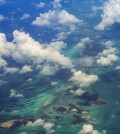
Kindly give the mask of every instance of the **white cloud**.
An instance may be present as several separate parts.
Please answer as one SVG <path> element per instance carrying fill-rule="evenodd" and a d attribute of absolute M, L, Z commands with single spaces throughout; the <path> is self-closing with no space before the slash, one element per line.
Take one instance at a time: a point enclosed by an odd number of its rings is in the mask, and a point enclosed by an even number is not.
<path fill-rule="evenodd" d="M 63 0 L 54 0 L 54 2 L 52 2 L 54 10 L 55 9 L 60 9 L 62 6 L 60 2 Z"/>
<path fill-rule="evenodd" d="M 83 128 L 84 133 L 91 133 L 89 132 L 93 131 L 93 126 L 91 125 L 84 125 Z"/>
<path fill-rule="evenodd" d="M 120 70 L 120 66 L 116 66 L 115 69 L 116 70 Z"/>
<path fill-rule="evenodd" d="M 14 37 L 14 41 L 17 45 L 18 46 L 17 49 L 16 54 L 14 51 L 14 56 L 13 54 L 14 59 L 18 60 L 25 61 L 27 60 L 28 62 L 31 58 L 31 60 L 35 60 L 35 58 L 38 63 L 42 61 L 47 60 L 47 61 L 57 63 L 65 67 L 70 68 L 73 66 L 70 59 L 61 54 L 57 51 L 53 51 L 47 48 L 43 48 L 43 46 L 38 42 L 32 39 L 29 35 L 30 34 L 26 34 L 23 32 L 16 31 L 13 33 Z"/>
<path fill-rule="evenodd" d="M 111 62 L 119 60 L 118 59 L 118 57 L 114 54 L 110 54 L 106 56 L 108 57 L 106 58 L 110 59 Z"/>
<path fill-rule="evenodd" d="M 43 66 L 41 70 L 40 71 L 41 74 L 46 75 L 54 75 L 58 70 L 58 66 L 56 65 L 53 66 L 48 64 L 44 66 Z"/>
<path fill-rule="evenodd" d="M 53 42 L 49 44 L 47 48 L 53 51 L 59 51 L 59 53 L 62 49 L 66 48 L 67 44 L 62 41 L 55 41 L 57 42 Z"/>
<path fill-rule="evenodd" d="M 83 95 L 86 91 L 84 91 L 84 90 L 80 88 L 76 90 L 70 90 L 70 93 L 75 94 L 73 95 L 79 96 Z"/>
<path fill-rule="evenodd" d="M 111 41 L 108 41 L 104 43 L 103 42 L 104 46 L 109 47 L 115 46 L 113 45 L 115 44 Z"/>
<path fill-rule="evenodd" d="M 42 119 L 37 119 L 36 121 L 32 122 L 28 122 L 27 127 L 32 128 L 30 127 L 34 128 L 32 127 L 36 128 L 34 127 L 40 127 L 41 126 L 45 129 L 47 133 L 53 133 L 55 131 L 53 130 L 54 124 L 53 123 L 47 122 L 46 122 Z"/>
<path fill-rule="evenodd" d="M 103 66 L 108 66 L 108 65 L 112 65 L 113 62 L 117 61 L 120 58 L 116 55 L 117 54 L 117 49 L 114 47 L 109 46 L 111 44 L 107 45 L 107 48 L 102 51 L 101 53 L 98 54 L 98 56 L 99 58 L 97 59 L 97 63 Z M 109 46 L 109 47 L 108 47 Z"/>
<path fill-rule="evenodd" d="M 47 11 L 49 12 L 43 13 L 39 13 L 41 14 L 37 17 L 36 18 L 32 23 L 34 25 L 42 27 L 42 26 L 54 29 L 55 30 L 59 31 L 59 34 L 56 35 L 56 40 L 60 40 L 66 38 L 66 36 L 70 34 L 76 30 L 76 25 L 81 24 L 82 22 L 82 21 L 78 19 L 78 18 L 73 15 L 69 13 L 65 10 L 59 9 L 62 7 L 60 3 L 62 1 L 60 0 L 53 0 L 55 1 L 51 4 L 53 4 L 53 8 L 55 9 L 51 10 Z"/>
<path fill-rule="evenodd" d="M 76 72 L 76 69 L 72 68 L 74 69 L 71 69 L 71 72 L 74 73 Z"/>
<path fill-rule="evenodd" d="M 27 79 L 27 82 L 32 82 L 32 80 L 34 79 L 31 78 Z"/>
<path fill-rule="evenodd" d="M 6 41 L 6 35 L 2 33 L 0 33 L 0 55 L 3 56 L 10 56 L 13 52 L 15 49 L 15 45 L 12 43 Z"/>
<path fill-rule="evenodd" d="M 54 124 L 49 122 L 46 122 L 43 127 L 45 130 L 49 132 L 50 133 L 55 131 L 51 129 L 54 127 Z"/>
<path fill-rule="evenodd" d="M 16 96 L 14 97 L 19 98 L 23 98 L 25 96 L 22 94 L 16 94 Z"/>
<path fill-rule="evenodd" d="M 105 130 L 101 132 L 97 131 L 99 130 L 94 130 L 93 126 L 89 124 L 85 124 L 85 126 L 84 124 L 82 130 L 77 134 L 106 134 L 106 131 Z"/>
<path fill-rule="evenodd" d="M 44 125 L 45 121 L 44 123 L 44 120 L 40 119 L 35 120 L 37 121 L 32 122 L 28 122 L 27 127 L 35 127 L 38 126 L 36 127 Z"/>
<path fill-rule="evenodd" d="M 92 40 L 88 37 L 81 39 L 81 43 L 86 44 L 88 44 L 92 42 Z"/>
<path fill-rule="evenodd" d="M 93 41 L 88 37 L 82 39 L 81 40 L 76 46 L 76 48 L 84 49 L 86 46 L 86 45 L 90 45 Z"/>
<path fill-rule="evenodd" d="M 80 22 L 79 18 L 78 20 L 74 15 L 68 13 L 67 11 L 63 10 L 57 11 L 55 10 L 51 11 L 51 10 L 48 12 L 43 14 L 41 13 L 39 17 L 36 17 L 36 21 L 35 19 L 32 24 L 34 25 L 41 26 L 46 26 L 50 27 L 55 28 L 56 25 L 58 27 L 59 25 L 64 26 L 64 25 L 69 27 L 71 24 L 75 24 Z"/>
<path fill-rule="evenodd" d="M 62 26 L 58 28 L 60 32 L 57 34 L 56 35 L 54 39 L 52 40 L 54 41 L 58 41 L 66 39 L 67 37 L 68 36 L 76 31 L 77 29 L 76 25 L 75 24 L 73 25 L 69 25 L 69 27 L 65 26 L 64 28 L 64 25 L 62 29 Z"/>
<path fill-rule="evenodd" d="M 110 60 L 106 57 L 100 57 L 97 61 L 97 63 L 104 66 L 111 65 L 112 64 L 111 61 L 112 60 Z"/>
<path fill-rule="evenodd" d="M 26 13 L 24 13 L 20 19 L 20 20 L 24 20 L 30 18 L 31 17 L 30 14 Z"/>
<path fill-rule="evenodd" d="M 51 85 L 54 86 L 58 85 L 58 82 L 51 82 Z"/>
<path fill-rule="evenodd" d="M 105 1 L 103 8 L 103 14 L 101 15 L 102 19 L 102 20 L 96 27 L 96 29 L 100 30 L 104 30 L 105 28 L 109 27 L 115 23 L 118 22 L 116 23 L 120 23 L 120 0 L 107 0 L 109 1 Z"/>
<path fill-rule="evenodd" d="M 5 73 L 10 74 L 11 74 L 15 73 L 19 71 L 19 69 L 15 67 L 5 67 L 4 69 Z"/>
<path fill-rule="evenodd" d="M 113 54 L 117 53 L 117 49 L 114 47 L 110 47 L 108 48 L 103 50 L 102 53 L 98 54 L 101 55 L 107 56 L 109 54 Z"/>
<path fill-rule="evenodd" d="M 98 76 L 91 74 L 90 75 L 82 72 L 83 71 L 76 71 L 78 72 L 74 72 L 73 76 L 71 77 L 70 81 L 72 81 L 76 84 L 81 87 L 86 87 L 95 82 L 98 80 Z"/>
<path fill-rule="evenodd" d="M 35 5 L 37 8 L 43 8 L 45 5 L 45 3 L 41 2 L 40 3 Z"/>
<path fill-rule="evenodd" d="M 10 97 L 19 98 L 23 98 L 24 96 L 24 95 L 17 92 L 16 90 L 12 89 L 10 91 Z"/>
<path fill-rule="evenodd" d="M 16 90 L 12 89 L 10 92 L 10 97 L 15 97 L 16 95 Z"/>
<path fill-rule="evenodd" d="M 1 43 L 0 48 L 1 62 L 3 62 L 4 61 L 5 66 L 6 64 L 3 59 L 2 61 L 2 57 L 8 57 L 15 61 L 16 62 L 21 63 L 25 66 L 27 64 L 28 66 L 31 65 L 31 69 L 27 67 L 28 68 L 24 67 L 23 68 L 20 72 L 25 72 L 22 70 L 27 70 L 27 73 L 29 69 L 29 71 L 39 69 L 44 71 L 41 72 L 45 72 L 44 70 L 51 71 L 49 70 L 54 71 L 60 68 L 67 68 L 72 69 L 73 67 L 72 61 L 68 58 L 61 54 L 61 49 L 65 48 L 66 46 L 67 45 L 63 42 L 53 42 L 46 46 L 41 44 L 33 39 L 29 34 L 15 30 L 13 33 L 13 38 L 14 38 L 12 42 L 8 42 L 6 39 L 6 38 L 5 34 L 1 33 L 0 34 L 0 41 Z M 12 67 L 8 67 L 6 66 L 6 72 L 9 72 L 13 70 Z M 52 65 L 51 67 L 49 66 Z M 52 48 L 53 47 L 55 48 Z"/>
<path fill-rule="evenodd" d="M 7 65 L 7 61 L 6 61 L 0 57 L 0 68 L 5 67 Z"/>
<path fill-rule="evenodd" d="M 55 39 L 53 39 L 53 41 L 57 41 L 66 39 L 66 38 L 70 33 L 71 35 L 71 31 L 66 33 L 66 32 L 61 31 L 61 32 L 56 35 Z"/>
<path fill-rule="evenodd" d="M 33 71 L 31 67 L 32 66 L 25 65 L 25 67 L 24 65 L 20 71 L 21 74 L 31 72 Z"/>
<path fill-rule="evenodd" d="M 100 57 L 97 61 L 97 63 L 103 65 L 103 66 L 112 65 L 112 62 L 114 62 L 118 60 L 118 57 L 114 54 L 111 54 L 107 55 L 107 57 Z"/>
<path fill-rule="evenodd" d="M 75 60 L 74 61 L 76 65 L 81 65 L 79 66 L 83 65 L 81 66 L 91 67 L 93 63 L 94 59 L 93 57 L 89 56 L 84 56 L 86 57 L 82 57 Z"/>

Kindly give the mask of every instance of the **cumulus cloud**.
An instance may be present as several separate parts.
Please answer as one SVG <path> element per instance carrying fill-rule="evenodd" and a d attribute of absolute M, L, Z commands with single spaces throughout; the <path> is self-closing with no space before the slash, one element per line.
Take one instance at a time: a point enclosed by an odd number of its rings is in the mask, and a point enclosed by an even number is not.
<path fill-rule="evenodd" d="M 96 27 L 96 29 L 100 30 L 104 30 L 105 28 L 109 27 L 115 23 L 120 23 L 120 9 L 119 11 L 120 7 L 120 0 L 107 0 L 109 1 L 105 1 L 103 8 L 103 14 L 101 15 L 102 19 L 102 20 Z"/>
<path fill-rule="evenodd" d="M 114 43 L 112 41 L 108 41 L 102 44 L 106 47 L 110 47 L 114 46 Z"/>
<path fill-rule="evenodd" d="M 24 13 L 20 19 L 20 20 L 24 20 L 30 18 L 31 17 L 30 14 L 26 13 Z"/>
<path fill-rule="evenodd" d="M 84 90 L 80 88 L 76 90 L 70 90 L 70 93 L 75 94 L 73 95 L 79 96 L 83 95 L 86 91 L 84 91 Z"/>
<path fill-rule="evenodd" d="M 66 39 L 67 37 L 68 36 L 76 31 L 77 29 L 76 25 L 70 25 L 72 26 L 68 25 L 70 26 L 65 28 L 64 25 L 62 30 L 62 25 L 59 29 L 59 33 L 57 34 L 56 35 L 54 39 L 53 40 L 53 41 L 57 41 Z"/>
<path fill-rule="evenodd" d="M 88 37 L 82 39 L 81 40 L 76 46 L 76 48 L 84 49 L 86 46 L 86 45 L 90 45 L 93 41 Z"/>
<path fill-rule="evenodd" d="M 105 130 L 101 132 L 97 131 L 99 130 L 94 130 L 93 126 L 89 124 L 85 124 L 82 129 L 78 134 L 106 134 L 106 131 Z"/>
<path fill-rule="evenodd" d="M 100 57 L 97 61 L 97 63 L 104 66 L 111 65 L 112 65 L 112 62 L 114 62 L 118 60 L 118 57 L 114 54 L 110 54 L 105 57 Z"/>
<path fill-rule="evenodd" d="M 90 56 L 87 56 L 83 57 L 77 60 L 80 60 L 77 62 L 80 64 L 88 67 L 92 66 L 94 59 L 94 58 Z M 79 62 L 80 62 L 81 63 L 79 63 Z"/>
<path fill-rule="evenodd" d="M 19 71 L 19 69 L 15 67 L 5 67 L 4 69 L 5 73 L 10 74 L 11 74 L 15 73 Z"/>
<path fill-rule="evenodd" d="M 53 65 L 46 64 L 48 65 L 43 66 L 41 70 L 40 71 L 41 74 L 46 75 L 54 75 L 58 70 L 59 69 L 57 65 L 51 66 Z"/>
<path fill-rule="evenodd" d="M 59 32 L 53 40 L 53 41 L 57 41 L 67 39 L 65 38 L 73 32 L 71 31 L 67 31 L 69 32 L 60 31 L 62 32 Z M 74 32 L 74 29 L 73 30 Z"/>
<path fill-rule="evenodd" d="M 51 82 L 51 85 L 54 86 L 58 85 L 58 82 Z"/>
<path fill-rule="evenodd" d="M 88 74 L 84 73 L 81 71 L 77 71 L 76 73 L 75 71 L 73 75 L 70 79 L 70 81 L 72 81 L 76 84 L 81 87 L 86 87 L 95 82 L 98 80 L 98 76 L 92 74 Z"/>
<path fill-rule="evenodd" d="M 73 63 L 77 66 L 91 67 L 92 66 L 94 61 L 94 57 L 88 56 L 84 56 L 86 57 L 77 58 L 73 60 Z"/>
<path fill-rule="evenodd" d="M 10 91 L 10 97 L 17 98 L 23 98 L 24 96 L 24 95 L 17 92 L 16 90 L 12 89 Z"/>
<path fill-rule="evenodd" d="M 54 0 L 54 2 L 52 2 L 53 6 L 53 8 L 58 9 L 60 9 L 62 6 L 60 2 L 63 0 Z"/>
<path fill-rule="evenodd" d="M 120 70 L 120 66 L 116 66 L 115 69 L 116 70 Z"/>
<path fill-rule="evenodd" d="M 107 43 L 107 48 L 105 49 L 100 53 L 98 55 L 99 58 L 97 59 L 97 63 L 104 66 L 111 65 L 113 65 L 111 64 L 119 59 L 120 58 L 116 55 L 117 53 L 117 49 L 114 47 L 112 47 L 110 46 L 111 42 L 109 45 L 109 48 Z"/>
<path fill-rule="evenodd" d="M 10 56 L 13 52 L 15 49 L 15 45 L 11 42 L 7 42 L 6 37 L 7 36 L 3 33 L 0 33 L 0 55 L 3 56 Z"/>
<path fill-rule="evenodd" d="M 62 49 L 66 48 L 67 44 L 62 41 L 55 41 L 57 42 L 53 42 L 48 45 L 48 49 L 56 51 L 59 51 L 59 53 Z"/>
<path fill-rule="evenodd" d="M 20 71 L 21 74 L 31 72 L 33 71 L 31 67 L 32 66 L 25 65 L 25 67 L 24 65 Z"/>
<path fill-rule="evenodd" d="M 46 122 L 42 119 L 37 119 L 36 121 L 32 122 L 28 122 L 27 127 L 28 127 L 32 128 L 31 127 L 33 128 L 42 126 L 46 131 L 48 133 L 53 133 L 55 131 L 53 130 L 54 124 L 53 123 L 47 122 Z"/>
<path fill-rule="evenodd" d="M 27 81 L 28 82 L 32 82 L 33 79 L 32 78 L 28 78 Z"/>
<path fill-rule="evenodd" d="M 2 58 L 0 56 L 0 68 L 5 67 L 7 65 L 7 61 L 6 61 Z"/>
<path fill-rule="evenodd" d="M 56 35 L 57 40 L 61 39 L 70 34 L 74 31 L 76 30 L 76 26 L 77 24 L 81 24 L 82 22 L 82 21 L 78 19 L 78 18 L 73 15 L 69 13 L 65 10 L 59 9 L 62 7 L 60 3 L 62 1 L 60 0 L 53 0 L 55 1 L 51 4 L 53 4 L 53 8 L 55 9 L 51 10 L 47 11 L 49 12 L 43 13 L 39 13 L 41 14 L 37 17 L 36 18 L 32 23 L 33 25 L 37 26 L 42 27 L 42 26 L 51 28 L 59 31 L 59 34 Z"/>
<path fill-rule="evenodd" d="M 37 18 L 32 22 L 33 25 L 42 26 L 47 26 L 51 28 L 51 27 L 54 28 L 55 28 L 56 25 L 58 27 L 59 25 L 63 26 L 65 26 L 63 25 L 68 26 L 72 24 L 78 23 L 81 21 L 75 17 L 75 16 L 68 13 L 67 11 L 63 10 L 57 11 L 55 10 L 51 11 L 51 10 L 48 12 L 43 14 L 41 13 L 39 17 L 35 17 Z"/>
<path fill-rule="evenodd" d="M 101 54 L 98 55 L 102 55 L 107 56 L 109 54 L 113 54 L 117 53 L 117 51 L 116 47 L 109 47 L 111 48 L 104 49 Z"/>
<path fill-rule="evenodd" d="M 8 42 L 6 39 L 6 35 L 2 33 L 0 33 L 0 53 L 1 57 L 0 62 L 5 64 L 0 65 L 2 66 L 6 66 L 5 68 L 6 73 L 7 72 L 11 72 L 16 69 L 12 67 L 6 67 L 7 64 L 3 58 L 3 57 L 7 57 L 11 58 L 16 62 L 21 63 L 23 64 L 23 68 L 20 70 L 20 74 L 21 73 L 29 72 L 35 69 L 38 69 L 45 74 L 45 70 L 47 75 L 47 73 L 58 71 L 57 70 L 57 69 L 62 68 L 67 68 L 72 69 L 73 67 L 72 61 L 68 58 L 61 54 L 61 49 L 65 48 L 66 46 L 67 45 L 63 42 L 53 42 L 46 46 L 41 44 L 33 39 L 30 35 L 24 32 L 21 32 L 17 30 L 16 29 L 13 33 L 13 40 L 12 42 Z M 16 71 L 18 71 L 17 68 Z M 27 67 L 26 65 L 27 63 Z"/>
<path fill-rule="evenodd" d="M 14 37 L 14 41 L 18 46 L 17 50 L 18 50 L 16 54 L 15 52 L 13 56 L 17 61 L 17 59 L 23 61 L 27 60 L 29 61 L 31 57 L 31 59 L 35 59 L 40 62 L 45 60 L 48 60 L 46 61 L 57 63 L 64 66 L 69 68 L 72 67 L 72 64 L 70 59 L 61 54 L 57 51 L 53 51 L 47 48 L 45 48 L 38 42 L 31 38 L 29 34 L 25 34 L 24 32 L 14 31 L 13 33 Z M 40 58 L 40 61 L 39 60 Z"/>
<path fill-rule="evenodd" d="M 33 127 L 40 126 L 44 125 L 44 120 L 40 119 L 35 120 L 37 121 L 32 122 L 28 122 L 27 125 L 29 127 Z"/>
<path fill-rule="evenodd" d="M 83 128 L 82 132 L 83 130 L 84 132 L 85 133 L 91 133 L 89 132 L 93 131 L 93 126 L 91 125 L 84 125 Z M 81 132 L 80 131 L 80 133 L 81 133 Z"/>
<path fill-rule="evenodd" d="M 53 133 L 55 131 L 52 129 L 54 126 L 54 124 L 52 123 L 47 122 L 45 123 L 44 124 L 43 128 L 49 133 Z"/>

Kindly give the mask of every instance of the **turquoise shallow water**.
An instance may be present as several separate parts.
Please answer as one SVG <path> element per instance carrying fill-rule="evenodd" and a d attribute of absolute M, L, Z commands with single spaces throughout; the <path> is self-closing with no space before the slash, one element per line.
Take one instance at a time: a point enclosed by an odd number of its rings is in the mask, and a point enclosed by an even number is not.
<path fill-rule="evenodd" d="M 42 75 L 39 71 L 34 71 L 29 73 L 23 74 L 7 74 L 3 75 L 3 69 L 0 70 L 0 80 L 7 81 L 0 86 L 0 123 L 17 119 L 17 120 L 22 119 L 30 118 L 33 122 L 38 119 L 43 119 L 45 123 L 54 123 L 53 130 L 54 130 L 53 134 L 77 134 L 82 129 L 83 125 L 88 124 L 94 125 L 94 129 L 99 131 L 106 130 L 106 134 L 119 134 L 120 130 L 120 70 L 115 70 L 115 66 L 120 65 L 120 59 L 112 65 L 104 67 L 96 63 L 97 58 L 97 54 L 105 49 L 102 43 L 110 40 L 114 42 L 117 50 L 118 50 L 117 55 L 120 56 L 120 44 L 119 46 L 120 40 L 119 41 L 120 30 L 119 32 L 120 25 L 116 24 L 110 29 L 103 31 L 98 31 L 93 28 L 98 24 L 100 20 L 101 10 L 98 10 L 96 14 L 91 11 L 92 6 L 99 6 L 103 5 L 103 1 L 95 0 L 92 1 L 82 0 L 81 1 L 77 0 L 66 1 L 62 0 L 62 8 L 66 10 L 70 13 L 81 19 L 85 22 L 83 25 L 79 25 L 75 31 L 65 39 L 63 40 L 67 45 L 66 49 L 61 50 L 60 52 L 71 59 L 77 71 L 81 70 L 88 74 L 94 74 L 99 77 L 98 81 L 97 81 L 84 89 L 89 93 L 91 93 L 93 98 L 97 98 L 106 102 L 106 104 L 102 105 L 95 104 L 91 105 L 84 104 L 83 100 L 89 98 L 89 95 L 82 100 L 81 98 L 69 93 L 75 86 L 73 82 L 69 81 L 73 74 L 69 69 L 61 68 L 55 75 L 51 76 Z M 50 28 L 42 27 L 34 27 L 31 23 L 39 13 L 43 13 L 49 11 L 47 10 L 52 10 L 52 0 L 48 2 L 47 0 L 41 2 L 46 2 L 46 7 L 42 9 L 36 9 L 34 5 L 40 1 L 35 0 L 35 4 L 32 0 L 29 2 L 22 0 L 23 1 L 10 2 L 4 5 L 0 5 L 0 9 L 1 13 L 6 17 L 10 15 L 11 19 L 6 18 L 6 21 L 0 22 L 0 32 L 6 33 L 8 41 L 11 41 L 13 38 L 11 33 L 16 29 L 21 29 L 26 32 L 30 34 L 30 36 L 36 40 L 42 43 L 50 43 L 57 33 L 58 32 Z M 20 124 L 8 130 L 0 131 L 0 134 L 46 134 L 50 132 L 46 131 L 43 125 L 29 127 L 27 126 L 28 122 L 26 123 Z M 86 37 L 88 37 L 94 41 L 84 49 L 84 51 L 75 47 L 78 42 L 82 39 Z M 15 89 L 17 93 L 21 93 L 25 96 L 22 98 L 10 98 L 10 89 Z M 29 12 L 32 17 L 25 21 L 24 22 L 20 21 L 20 16 L 25 12 Z M 22 67 L 22 65 L 13 61 L 13 60 L 8 58 L 10 66 L 14 65 Z M 87 114 L 81 114 L 79 110 L 84 110 L 90 112 Z M 51 85 L 52 82 L 57 82 L 57 85 Z M 87 65 L 90 59 L 92 62 Z M 16 10 L 20 12 L 17 15 Z M 57 108 L 61 108 L 63 110 L 58 110 Z M 62 113 L 59 111 L 65 111 Z M 78 110 L 76 113 L 76 109 Z"/>
<path fill-rule="evenodd" d="M 66 114 L 55 114 L 50 112 L 54 106 L 63 106 L 68 107 L 68 102 L 71 104 L 77 102 L 70 96 L 62 96 L 62 92 L 67 91 L 65 90 L 72 86 L 71 82 L 65 83 L 58 81 L 59 82 L 59 86 L 55 87 L 48 86 L 51 79 L 48 79 L 45 85 L 45 81 L 43 85 L 44 86 L 37 87 L 39 86 L 34 86 L 34 83 L 41 79 L 38 75 L 38 77 L 35 76 L 36 80 L 32 83 L 27 86 L 25 86 L 23 93 L 25 92 L 29 94 L 28 97 L 18 101 L 17 103 L 18 107 L 14 108 L 14 110 L 10 109 L 8 115 L 13 115 L 8 118 L 11 119 L 16 115 L 20 115 L 23 118 L 27 117 L 42 118 L 41 113 L 44 112 L 47 116 L 49 113 L 49 117 L 45 116 L 45 120 L 52 122 L 57 125 L 55 127 L 55 132 L 56 134 L 63 133 L 67 133 L 71 134 L 76 133 L 81 129 L 82 125 L 83 124 L 74 125 L 70 124 L 74 121 L 73 115 L 72 113 Z M 82 108 L 89 110 L 91 114 L 85 115 L 85 118 L 89 120 L 89 123 L 93 124 L 95 128 L 102 131 L 103 130 L 107 130 L 107 133 L 111 134 L 115 133 L 117 134 L 119 130 L 119 125 L 115 124 L 120 121 L 119 114 L 120 104 L 119 106 L 120 100 L 119 96 L 120 92 L 119 87 L 118 88 L 119 82 L 119 74 L 114 71 L 104 69 L 104 71 L 99 71 L 95 73 L 102 75 L 99 80 L 99 81 L 92 85 L 87 89 L 89 92 L 98 93 L 100 98 L 101 98 L 107 102 L 107 104 L 103 105 L 90 106 L 88 107 L 86 106 Z M 33 134 L 40 130 L 38 128 L 34 129 L 30 129 L 24 126 L 22 126 L 9 132 L 10 134 L 19 133 L 24 131 Z M 55 116 L 59 116 L 58 115 L 62 116 L 63 120 L 59 121 L 55 119 Z M 58 97 L 57 102 L 56 99 L 56 94 Z M 21 86 L 24 87 L 24 84 Z M 95 70 L 99 70 L 98 68 Z M 92 69 L 95 71 L 93 68 Z M 18 106 L 21 105 L 20 107 Z M 58 127 L 61 126 L 60 128 Z"/>

